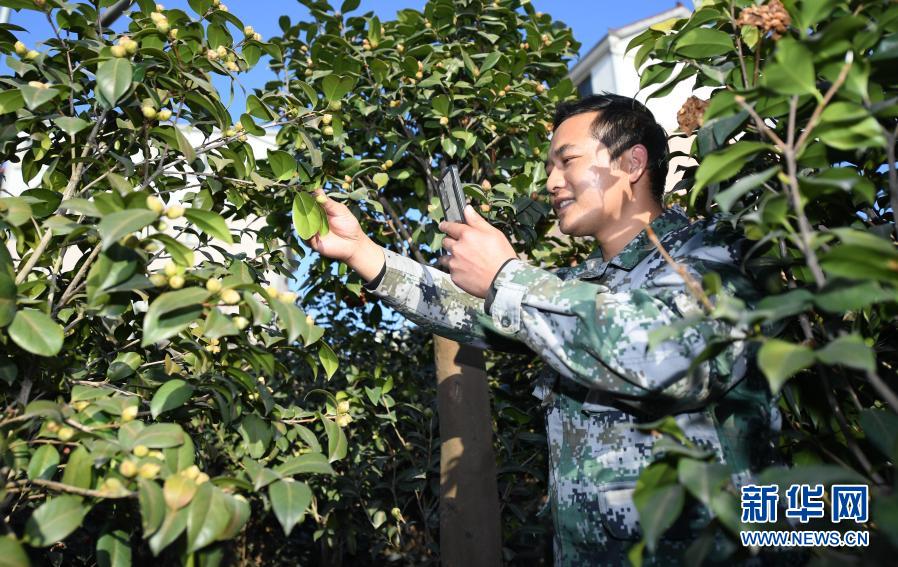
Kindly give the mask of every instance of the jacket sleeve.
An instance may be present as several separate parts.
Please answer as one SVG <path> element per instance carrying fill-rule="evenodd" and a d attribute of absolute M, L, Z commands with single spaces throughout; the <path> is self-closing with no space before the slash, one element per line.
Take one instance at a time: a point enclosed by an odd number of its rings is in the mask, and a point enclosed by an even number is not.
<path fill-rule="evenodd" d="M 471 295 L 457 287 L 447 273 L 384 249 L 385 267 L 379 282 L 369 291 L 427 331 L 463 343 L 485 349 L 524 353 L 530 351 L 525 345 L 511 338 L 510 334 L 497 330 L 491 318 L 484 312 L 484 300 Z"/>
<path fill-rule="evenodd" d="M 526 344 L 563 377 L 599 394 L 610 405 L 623 405 L 643 412 L 682 411 L 699 407 L 734 385 L 745 373 L 742 342 L 733 342 L 724 352 L 696 364 L 692 363 L 714 339 L 732 332 L 721 323 L 701 317 L 686 318 L 700 314 L 698 304 L 689 293 L 681 276 L 668 266 L 658 269 L 646 283 L 638 289 L 614 293 L 606 286 L 579 280 L 564 281 L 551 273 L 516 260 L 506 265 L 496 278 L 496 297 L 491 309 L 492 317 L 498 330 Z M 649 349 L 651 331 L 678 324 L 681 330 Z M 702 276 L 686 259 L 683 264 L 700 281 Z"/>

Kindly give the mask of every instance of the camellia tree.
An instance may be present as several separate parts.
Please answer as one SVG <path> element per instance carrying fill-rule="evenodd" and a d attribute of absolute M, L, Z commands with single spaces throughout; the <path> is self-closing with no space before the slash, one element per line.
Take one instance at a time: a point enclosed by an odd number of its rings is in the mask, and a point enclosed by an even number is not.
<path fill-rule="evenodd" d="M 286 126 L 277 133 L 283 154 L 283 179 L 295 178 L 308 189 L 321 187 L 351 207 L 375 242 L 429 265 L 439 256 L 442 235 L 435 226 L 443 217 L 435 187 L 442 167 L 458 164 L 467 195 L 489 221 L 501 227 L 533 261 L 556 265 L 561 259 L 557 239 L 546 237 L 550 207 L 539 193 L 545 185 L 544 163 L 555 103 L 574 95 L 565 64 L 578 48 L 569 29 L 524 1 L 430 1 L 421 10 L 399 10 L 395 20 L 383 21 L 371 13 L 351 15 L 360 2 L 350 0 L 337 7 L 322 1 L 304 1 L 315 21 L 295 23 L 285 16 L 281 18 L 282 37 L 273 41 L 282 48 L 284 58 L 271 63 L 280 80 L 268 84 L 258 98 L 275 113 L 314 117 L 313 128 Z M 468 549 L 486 554 L 486 562 L 500 560 L 494 459 L 490 446 L 492 429 L 483 356 L 439 338 L 435 342 L 440 404 L 441 438 L 457 440 L 443 445 L 441 474 L 444 497 L 441 513 L 442 558 L 452 564 L 446 553 L 464 553 Z M 331 320 L 342 320 L 372 331 L 386 324 L 381 306 L 365 297 L 359 277 L 326 260 L 312 266 L 304 301 L 318 304 Z M 293 216 L 298 234 L 306 239 L 322 227 L 322 214 L 310 195 L 300 193 L 294 202 Z M 445 536 L 454 531 L 486 543 L 466 546 Z M 460 483 L 459 494 L 471 494 L 471 501 L 452 501 L 451 492 Z M 295 168 L 294 153 L 302 162 Z"/>
<path fill-rule="evenodd" d="M 371 13 L 349 16 L 360 5 L 357 0 L 344 1 L 338 10 L 326 1 L 301 0 L 315 20 L 311 22 L 293 22 L 286 16 L 281 18 L 283 59 L 272 62 L 280 80 L 267 85 L 265 90 L 290 93 L 258 97 L 274 113 L 314 117 L 315 130 L 286 125 L 277 135 L 288 167 L 281 172 L 284 179 L 294 177 L 311 190 L 319 186 L 351 207 L 375 242 L 429 265 L 440 253 L 442 213 L 436 187 L 441 168 L 458 164 L 466 193 L 484 216 L 509 234 L 518 250 L 534 261 L 556 265 L 571 248 L 558 249 L 559 240 L 546 237 L 550 207 L 539 193 L 545 185 L 544 161 L 555 103 L 574 94 L 565 63 L 578 48 L 568 27 L 537 11 L 526 1 L 504 0 L 493 2 L 432 0 L 421 10 L 399 10 L 395 20 L 383 21 Z M 444 499 L 441 508 L 442 560 L 455 565 L 465 553 L 477 553 L 485 564 L 499 562 L 499 527 L 489 402 L 483 356 L 443 339 L 435 340 L 442 446 L 441 480 Z M 361 329 L 375 330 L 386 322 L 379 304 L 369 304 L 357 276 L 325 260 L 313 265 L 305 292 L 334 320 L 345 307 L 361 308 L 349 318 Z M 292 211 L 298 234 L 307 239 L 323 226 L 322 214 L 310 194 L 298 194 Z M 372 353 L 365 336 L 358 337 L 355 348 Z M 368 362 L 377 369 L 384 363 L 373 356 Z M 302 164 L 295 168 L 294 154 L 300 154 Z"/>
<path fill-rule="evenodd" d="M 0 159 L 19 163 L 29 190 L 0 196 L 0 432 L 0 527 L 0 555 L 4 564 L 77 564 L 126 565 L 160 555 L 165 563 L 215 565 L 223 559 L 229 541 L 272 513 L 287 534 L 314 508 L 315 496 L 305 479 L 333 473 L 330 463 L 345 456 L 349 405 L 319 388 L 337 367 L 336 356 L 323 339 L 324 330 L 295 304 L 295 295 L 266 285 L 268 276 L 289 276 L 295 267 L 289 251 L 300 248 L 281 212 L 290 208 L 298 187 L 287 182 L 282 152 L 257 161 L 247 138 L 275 125 L 296 131 L 304 117 L 272 112 L 253 96 L 236 125 L 209 79 L 214 75 L 235 76 L 255 65 L 263 53 L 280 54 L 217 0 L 190 0 L 191 14 L 139 0 L 118 33 L 102 27 L 100 13 L 112 1 L 2 0 L 0 6 L 44 13 L 54 35 L 38 45 L 24 45 L 11 24 L 0 27 L 0 47 L 13 73 L 0 78 Z M 298 386 L 291 381 L 298 366 L 307 366 L 312 378 Z M 244 237 L 251 243 L 252 252 L 230 246 Z"/>
<path fill-rule="evenodd" d="M 809 550 L 811 555 L 844 563 L 847 555 L 862 555 L 867 563 L 890 563 L 898 546 L 898 497 L 894 494 L 898 406 L 896 366 L 898 279 L 895 214 L 898 198 L 895 152 L 898 129 L 898 85 L 894 71 L 898 60 L 898 5 L 888 1 L 794 0 L 756 3 L 748 0 L 705 1 L 690 17 L 653 27 L 630 42 L 639 66 L 652 59 L 642 70 L 643 87 L 656 86 L 659 96 L 691 77 L 707 101 L 693 96 L 679 113 L 683 135 L 695 134 L 691 154 L 700 164 L 689 168 L 673 199 L 686 205 L 697 215 L 714 215 L 742 231 L 750 243 L 743 267 L 756 276 L 762 297 L 751 305 L 727 295 L 711 276 L 696 293 L 708 299 L 706 316 L 733 322 L 758 349 L 756 362 L 775 394 L 783 420 L 777 448 L 782 463 L 792 468 L 772 467 L 758 473 L 758 484 L 778 484 L 783 491 L 792 484 L 824 484 L 855 483 L 869 486 L 870 515 L 868 523 L 828 523 L 828 517 L 801 528 L 832 530 L 868 530 L 870 547 Z M 635 498 L 646 537 L 631 556 L 638 565 L 645 544 L 649 549 L 684 510 L 697 502 L 710 510 L 714 521 L 690 550 L 690 563 L 698 563 L 712 551 L 716 531 L 737 537 L 740 529 L 739 494 L 722 466 L 709 460 L 667 421 L 654 426 L 669 439 L 664 455 L 642 475 Z M 748 553 L 738 542 L 729 549 Z"/>

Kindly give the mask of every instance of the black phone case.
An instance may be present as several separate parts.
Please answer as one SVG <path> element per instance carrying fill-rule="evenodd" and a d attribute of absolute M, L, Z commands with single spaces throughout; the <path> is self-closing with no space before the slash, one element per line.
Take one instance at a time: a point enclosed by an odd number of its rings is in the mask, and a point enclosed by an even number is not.
<path fill-rule="evenodd" d="M 465 223 L 463 211 L 465 204 L 464 195 L 457 167 L 453 165 L 446 168 L 440 178 L 438 191 L 445 219 L 452 222 Z"/>

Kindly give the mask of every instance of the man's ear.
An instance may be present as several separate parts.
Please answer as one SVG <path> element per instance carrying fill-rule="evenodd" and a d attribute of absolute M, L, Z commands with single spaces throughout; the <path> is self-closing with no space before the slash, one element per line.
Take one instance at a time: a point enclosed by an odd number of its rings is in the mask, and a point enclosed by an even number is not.
<path fill-rule="evenodd" d="M 648 152 L 645 146 L 641 144 L 636 144 L 628 149 L 623 157 L 624 158 L 623 169 L 628 172 L 630 185 L 637 183 L 642 176 L 648 171 Z"/>

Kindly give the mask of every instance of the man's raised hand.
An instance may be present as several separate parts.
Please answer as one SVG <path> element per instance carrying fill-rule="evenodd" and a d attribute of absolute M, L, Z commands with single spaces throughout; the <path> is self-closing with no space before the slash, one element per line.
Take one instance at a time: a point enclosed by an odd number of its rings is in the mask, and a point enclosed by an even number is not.
<path fill-rule="evenodd" d="M 383 250 L 369 238 L 362 229 L 358 221 L 349 208 L 327 196 L 320 187 L 314 193 L 327 217 L 329 232 L 323 236 L 316 234 L 309 239 L 309 246 L 323 256 L 344 262 L 366 280 L 370 280 L 378 274 L 384 262 Z"/>

